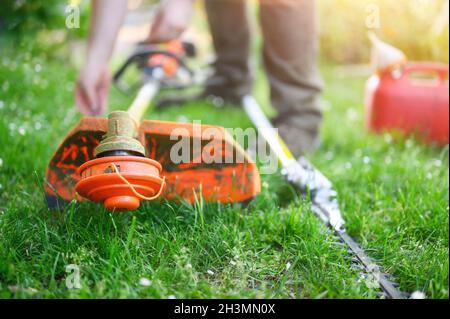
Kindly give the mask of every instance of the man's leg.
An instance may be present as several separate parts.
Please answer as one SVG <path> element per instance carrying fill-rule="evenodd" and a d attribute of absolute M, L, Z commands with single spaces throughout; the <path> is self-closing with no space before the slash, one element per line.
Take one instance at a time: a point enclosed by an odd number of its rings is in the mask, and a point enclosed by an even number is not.
<path fill-rule="evenodd" d="M 205 5 L 214 46 L 216 54 L 215 69 L 215 73 L 209 84 L 206 85 L 206 94 L 210 94 L 220 96 L 232 102 L 239 103 L 242 96 L 251 92 L 252 79 L 249 64 L 250 36 L 249 24 L 247 18 L 247 11 L 246 0 L 205 0 Z"/>
<path fill-rule="evenodd" d="M 264 64 L 270 84 L 272 105 L 278 110 L 278 115 L 273 124 L 279 129 L 279 133 L 286 141 L 288 145 L 296 155 L 313 150 L 318 144 L 321 113 L 319 106 L 319 96 L 322 84 L 318 73 L 316 57 L 318 50 L 314 0 L 260 0 L 260 16 L 264 40 L 263 49 L 263 56 Z"/>

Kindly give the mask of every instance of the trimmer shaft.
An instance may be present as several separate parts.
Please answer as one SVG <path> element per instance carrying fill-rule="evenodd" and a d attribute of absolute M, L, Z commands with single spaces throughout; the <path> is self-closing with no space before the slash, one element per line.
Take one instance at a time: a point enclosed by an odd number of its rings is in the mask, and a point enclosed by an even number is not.
<path fill-rule="evenodd" d="M 116 111 L 110 113 L 108 116 L 108 131 L 104 138 L 97 147 L 94 152 L 94 157 L 101 157 L 105 155 L 111 155 L 119 152 L 123 152 L 132 155 L 145 156 L 145 149 L 141 143 L 135 138 L 136 134 L 136 124 L 127 111 Z"/>

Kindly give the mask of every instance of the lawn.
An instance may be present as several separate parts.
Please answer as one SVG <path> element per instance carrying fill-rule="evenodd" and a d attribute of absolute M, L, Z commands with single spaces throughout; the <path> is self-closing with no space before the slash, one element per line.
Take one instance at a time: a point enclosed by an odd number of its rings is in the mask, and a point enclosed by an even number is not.
<path fill-rule="evenodd" d="M 197 203 L 193 205 L 166 202 L 146 204 L 134 213 L 111 214 L 94 204 L 69 205 L 65 211 L 50 211 L 44 203 L 43 182 L 46 165 L 62 138 L 80 117 L 73 107 L 73 87 L 77 72 L 69 61 L 67 48 L 43 48 L 31 39 L 16 43 L 3 39 L 0 60 L 0 298 L 113 298 L 209 298 L 213 297 L 272 298 L 378 298 L 379 290 L 366 286 L 358 268 L 353 265 L 345 250 L 309 210 L 308 205 L 280 176 L 263 176 L 262 193 L 247 207 Z M 401 289 L 408 292 L 423 291 L 429 298 L 448 298 L 449 282 L 449 181 L 448 148 L 425 146 L 412 139 L 400 139 L 390 135 L 371 136 L 363 131 L 363 91 L 365 78 L 332 65 L 322 64 L 322 72 L 326 85 L 323 101 L 325 115 L 322 146 L 310 159 L 335 183 L 349 231 L 399 284 Z M 248 127 L 250 123 L 239 108 L 227 107 L 227 118 L 222 117 L 224 111 L 206 103 L 191 103 L 182 107 L 147 113 L 146 118 L 200 120 L 204 123 L 217 124 L 227 127 Z M 81 288 L 67 289 L 66 280 L 71 273 L 65 268 L 72 263 L 80 268 Z M 111 109 L 124 109 L 132 100 L 113 89 L 111 93 Z M 255 95 L 267 106 L 267 86 L 263 80 L 258 80 Z"/>

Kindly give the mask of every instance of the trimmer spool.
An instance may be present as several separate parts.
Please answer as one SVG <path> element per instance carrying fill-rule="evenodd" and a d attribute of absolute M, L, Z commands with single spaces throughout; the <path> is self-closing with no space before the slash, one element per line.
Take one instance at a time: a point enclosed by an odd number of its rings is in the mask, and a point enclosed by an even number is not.
<path fill-rule="evenodd" d="M 131 118 L 128 112 L 122 111 L 116 111 L 109 114 L 108 119 L 108 131 L 105 137 L 95 149 L 94 154 L 96 158 L 85 163 L 78 168 L 77 173 L 82 177 L 75 187 L 77 193 L 83 197 L 95 202 L 102 202 L 107 210 L 111 211 L 134 210 L 140 206 L 141 200 L 152 200 L 158 198 L 161 194 L 165 184 L 164 180 L 160 175 L 162 168 L 160 164 L 156 161 L 145 157 L 145 150 L 142 144 L 134 138 L 137 126 L 136 122 Z"/>

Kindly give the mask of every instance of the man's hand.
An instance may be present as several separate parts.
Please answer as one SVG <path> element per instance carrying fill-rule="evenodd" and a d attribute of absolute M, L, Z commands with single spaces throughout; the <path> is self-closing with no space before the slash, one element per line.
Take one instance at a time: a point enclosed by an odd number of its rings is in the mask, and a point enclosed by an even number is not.
<path fill-rule="evenodd" d="M 99 68 L 87 67 L 82 71 L 76 85 L 75 95 L 76 103 L 79 109 L 84 115 L 93 116 L 97 116 L 103 114 L 107 108 L 107 97 L 111 81 L 111 77 L 106 65 Z"/>
<path fill-rule="evenodd" d="M 148 39 L 149 43 L 158 43 L 171 41 L 179 38 L 183 32 L 187 29 L 191 21 L 193 10 L 193 0 L 168 0 L 164 1 L 156 14 L 154 21 L 151 27 Z"/>

